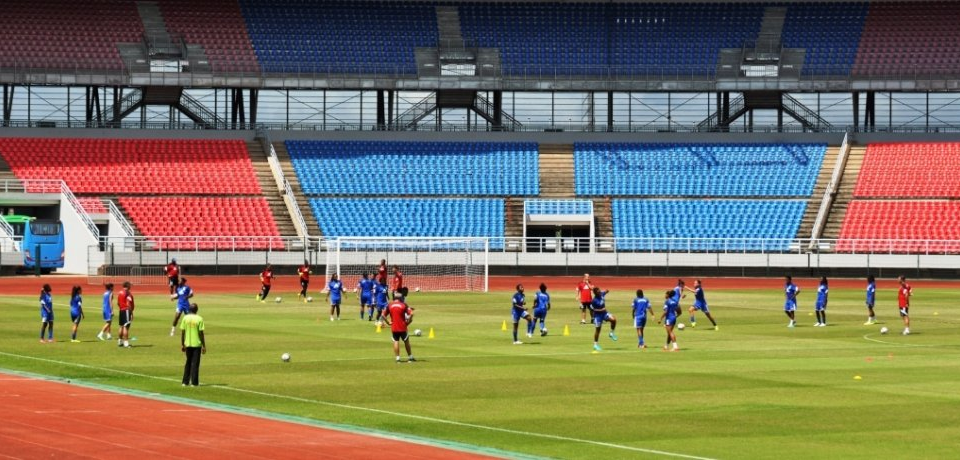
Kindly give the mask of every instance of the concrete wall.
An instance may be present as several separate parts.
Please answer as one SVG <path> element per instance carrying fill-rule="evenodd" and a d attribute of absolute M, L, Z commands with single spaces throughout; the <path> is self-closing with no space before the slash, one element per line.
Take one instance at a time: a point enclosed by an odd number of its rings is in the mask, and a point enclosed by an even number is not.
<path fill-rule="evenodd" d="M 95 247 L 98 243 L 97 239 L 81 219 L 77 212 L 70 204 L 65 195 L 61 195 L 60 208 L 60 219 L 63 224 L 65 239 L 65 265 L 63 269 L 58 270 L 58 272 L 73 274 L 88 274 L 88 253 L 90 245 Z"/>

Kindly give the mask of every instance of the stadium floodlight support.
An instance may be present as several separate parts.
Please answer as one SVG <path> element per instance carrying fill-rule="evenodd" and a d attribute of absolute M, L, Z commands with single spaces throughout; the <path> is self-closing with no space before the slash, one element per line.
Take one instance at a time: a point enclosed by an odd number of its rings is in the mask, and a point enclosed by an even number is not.
<path fill-rule="evenodd" d="M 376 274 L 381 260 L 386 260 L 389 278 L 392 278 L 392 266 L 399 266 L 404 276 L 404 285 L 412 291 L 473 291 L 486 292 L 489 287 L 489 238 L 469 237 L 340 237 L 326 240 L 326 277 L 336 274 L 348 289 L 354 287 L 364 273 Z"/>

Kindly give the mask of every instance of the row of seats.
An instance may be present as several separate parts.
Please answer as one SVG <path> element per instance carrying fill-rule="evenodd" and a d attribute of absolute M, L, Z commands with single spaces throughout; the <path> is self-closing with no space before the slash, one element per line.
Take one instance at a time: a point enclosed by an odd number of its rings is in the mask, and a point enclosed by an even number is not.
<path fill-rule="evenodd" d="M 956 252 L 960 251 L 960 202 L 907 200 L 892 201 L 870 200 L 853 200 L 848 207 L 845 219 L 842 224 L 836 250 L 842 252 L 884 252 L 907 253 L 941 252 L 945 251 Z"/>
<path fill-rule="evenodd" d="M 323 235 L 330 238 L 344 236 L 377 237 L 491 237 L 491 249 L 502 247 L 504 233 L 505 217 L 503 199 L 478 198 L 462 199 L 409 199 L 339 198 L 310 198 L 309 203 Z"/>
<path fill-rule="evenodd" d="M 105 214 L 108 212 L 107 208 L 99 197 L 77 197 L 77 201 L 87 214 Z"/>
<path fill-rule="evenodd" d="M 633 195 L 658 196 L 809 196 L 812 192 L 826 152 L 826 144 L 647 144 L 579 143 L 574 145 L 575 175 L 575 190 L 578 196 Z"/>
<path fill-rule="evenodd" d="M 876 143 L 868 145 L 854 192 L 854 197 L 960 197 L 960 177 L 956 173 L 960 165 L 960 142 L 933 143 L 909 142 L 907 143 Z"/>
<path fill-rule="evenodd" d="M 537 143 L 405 142 L 382 142 L 286 141 L 286 146 L 303 192 L 309 195 L 500 195 L 539 195 L 539 161 Z"/>
<path fill-rule="evenodd" d="M 790 242 L 796 236 L 802 216 L 807 204 L 806 200 L 671 200 L 617 199 L 612 201 L 613 232 L 617 242 L 617 250 L 625 251 L 648 250 L 673 250 L 722 251 L 726 250 L 777 251 L 788 250 Z"/>
<path fill-rule="evenodd" d="M 122 139 L 58 139 L 0 138 L 0 156 L 7 161 L 15 175 L 21 179 L 39 179 L 62 180 L 76 193 L 91 194 L 192 194 L 261 195 L 262 191 L 244 142 L 236 140 L 214 140 L 192 141 Z"/>
<path fill-rule="evenodd" d="M 143 236 L 155 243 L 157 249 L 283 249 L 283 244 L 277 226 L 266 199 L 261 197 L 120 197 L 119 202 Z M 211 237 L 207 242 L 177 237 Z"/>

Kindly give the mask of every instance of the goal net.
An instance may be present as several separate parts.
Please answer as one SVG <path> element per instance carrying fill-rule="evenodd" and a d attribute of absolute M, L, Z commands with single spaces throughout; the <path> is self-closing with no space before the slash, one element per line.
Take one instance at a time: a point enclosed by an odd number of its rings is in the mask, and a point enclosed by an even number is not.
<path fill-rule="evenodd" d="M 326 278 L 336 273 L 347 290 L 354 289 L 363 273 L 372 273 L 375 277 L 381 261 L 385 259 L 388 269 L 388 285 L 393 276 L 393 265 L 399 266 L 403 274 L 404 284 L 411 291 L 486 291 L 488 287 L 488 256 L 489 246 L 487 238 L 387 238 L 365 237 L 343 237 L 327 241 L 326 264 Z"/>

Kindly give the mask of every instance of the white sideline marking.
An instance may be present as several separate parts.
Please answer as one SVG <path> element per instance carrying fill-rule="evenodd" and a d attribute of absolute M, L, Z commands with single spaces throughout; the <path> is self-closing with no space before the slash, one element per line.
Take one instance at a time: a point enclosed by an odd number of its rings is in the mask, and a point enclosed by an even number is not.
<path fill-rule="evenodd" d="M 875 339 L 868 337 L 872 334 L 867 334 L 863 336 L 865 340 L 877 343 L 888 345 L 898 346 L 905 347 L 937 347 L 943 345 L 922 344 L 900 343 L 886 341 Z"/>
<path fill-rule="evenodd" d="M 284 395 L 275 394 L 229 386 L 210 385 L 211 388 L 293 401 L 382 414 L 437 423 L 539 438 L 578 443 L 670 457 L 698 460 L 716 460 L 709 457 L 703 457 L 684 454 L 583 439 L 495 427 L 391 411 L 366 407 L 343 404 Z M 179 382 L 180 379 L 168 378 L 149 375 L 109 368 L 37 357 L 0 352 L 0 355 L 95 370 L 171 382 Z"/>

